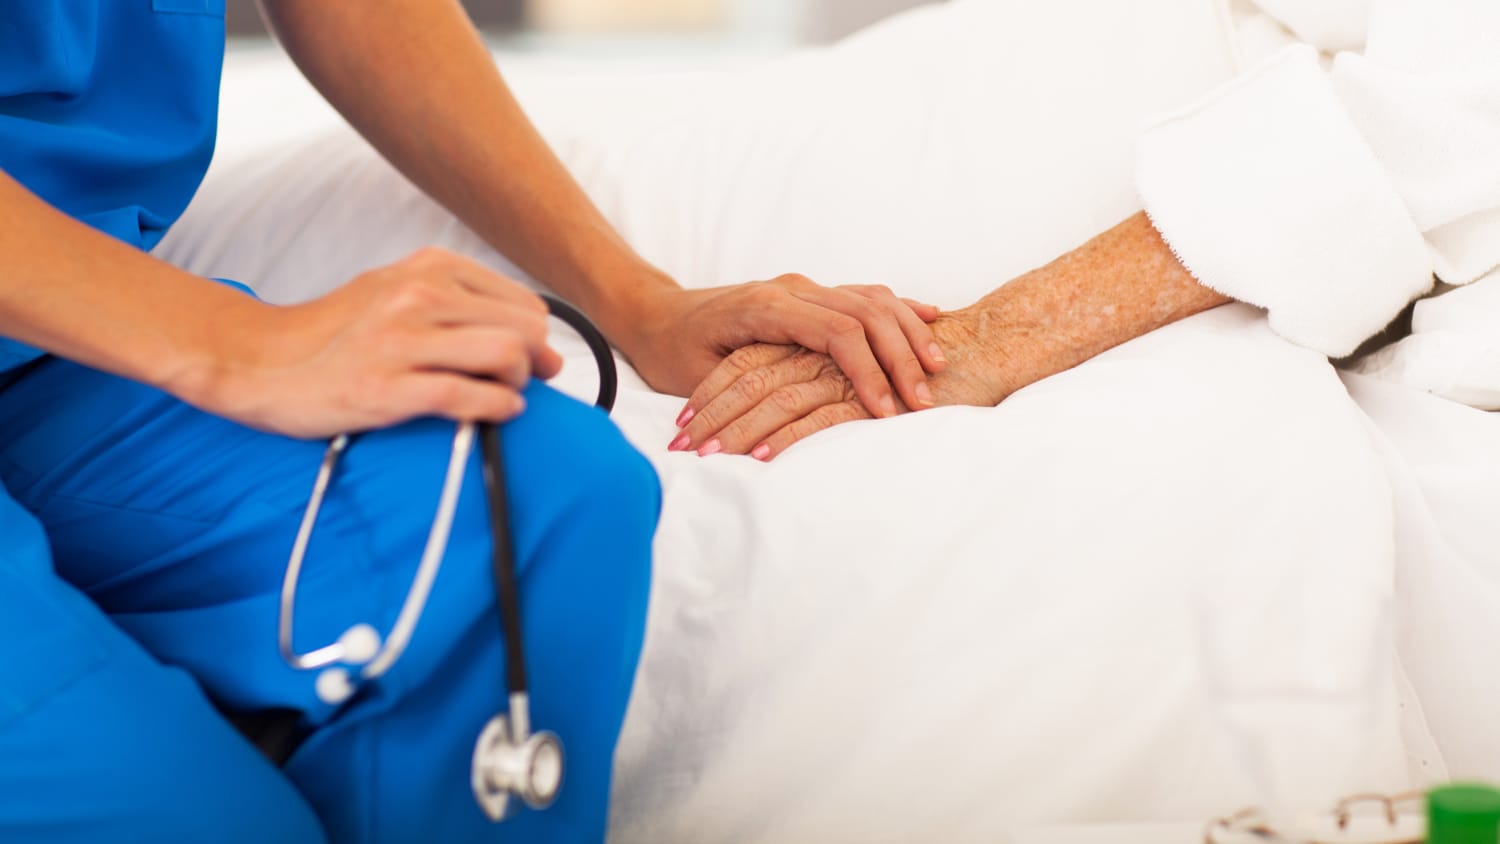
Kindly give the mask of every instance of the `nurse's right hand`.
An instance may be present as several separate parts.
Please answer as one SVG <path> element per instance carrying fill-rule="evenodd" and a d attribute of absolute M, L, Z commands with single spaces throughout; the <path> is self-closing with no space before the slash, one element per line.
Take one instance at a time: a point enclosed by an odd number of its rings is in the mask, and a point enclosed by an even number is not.
<path fill-rule="evenodd" d="M 312 438 L 385 427 L 418 417 L 437 416 L 464 421 L 507 421 L 525 410 L 521 393 L 532 377 L 547 379 L 559 372 L 563 359 L 547 345 L 548 310 L 537 294 L 473 261 L 438 249 L 424 249 L 393 265 L 368 272 L 325 297 L 302 305 L 263 309 L 264 320 L 230 345 L 188 400 L 211 411 L 255 427 L 297 437 Z"/>

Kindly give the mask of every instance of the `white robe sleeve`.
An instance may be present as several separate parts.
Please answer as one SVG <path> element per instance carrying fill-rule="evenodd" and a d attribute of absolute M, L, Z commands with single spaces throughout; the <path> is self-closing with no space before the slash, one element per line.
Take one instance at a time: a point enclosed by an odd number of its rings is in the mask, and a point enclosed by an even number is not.
<path fill-rule="evenodd" d="M 1314 45 L 1289 46 L 1195 105 L 1162 121 L 1143 135 L 1138 146 L 1137 181 L 1144 209 L 1184 264 L 1206 287 L 1268 310 L 1272 328 L 1291 341 L 1339 358 L 1385 326 L 1408 302 L 1430 289 L 1435 275 L 1452 284 L 1466 284 L 1500 265 L 1500 48 L 1500 0 L 1261 0 L 1261 6 L 1297 35 L 1332 49 L 1364 37 L 1364 53 L 1342 52 L 1326 70 Z"/>

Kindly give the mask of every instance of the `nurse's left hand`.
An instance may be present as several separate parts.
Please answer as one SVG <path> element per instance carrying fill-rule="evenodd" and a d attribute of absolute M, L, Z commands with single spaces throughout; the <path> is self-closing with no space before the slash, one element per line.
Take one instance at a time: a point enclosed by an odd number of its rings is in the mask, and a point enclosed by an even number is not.
<path fill-rule="evenodd" d="M 211 363 L 194 368 L 172 392 L 203 408 L 255 427 L 297 437 L 314 438 L 385 427 L 425 415 L 464 421 L 504 422 L 521 414 L 526 406 L 521 394 L 533 377 L 547 379 L 558 373 L 563 359 L 547 345 L 548 311 L 541 299 L 524 287 L 471 260 L 436 249 L 425 249 L 395 264 L 366 273 L 321 299 L 285 308 L 263 308 L 255 321 L 226 332 Z"/>

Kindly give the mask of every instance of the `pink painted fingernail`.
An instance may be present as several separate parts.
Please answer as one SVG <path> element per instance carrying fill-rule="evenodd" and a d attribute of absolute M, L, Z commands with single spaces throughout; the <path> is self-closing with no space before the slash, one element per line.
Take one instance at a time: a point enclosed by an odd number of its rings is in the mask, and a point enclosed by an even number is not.
<path fill-rule="evenodd" d="M 934 361 L 940 363 L 946 363 L 947 361 L 942 349 L 938 344 L 934 343 L 929 346 L 929 352 Z"/>
<path fill-rule="evenodd" d="M 768 461 L 772 450 L 770 444 L 761 444 L 751 452 L 751 456 L 755 459 L 764 462 Z"/>
<path fill-rule="evenodd" d="M 919 402 L 923 405 L 929 407 L 935 406 L 935 402 L 931 391 L 928 385 L 924 382 L 917 385 L 914 392 Z"/>
<path fill-rule="evenodd" d="M 722 444 L 718 439 L 712 439 L 701 448 L 697 451 L 700 457 L 705 457 L 720 453 L 722 450 Z"/>
<path fill-rule="evenodd" d="M 676 426 L 680 428 L 684 427 L 694 418 L 696 411 L 690 406 L 684 408 L 676 421 Z"/>
<path fill-rule="evenodd" d="M 683 432 L 669 445 L 668 450 L 674 452 L 687 450 L 691 442 L 691 436 L 687 432 Z"/>

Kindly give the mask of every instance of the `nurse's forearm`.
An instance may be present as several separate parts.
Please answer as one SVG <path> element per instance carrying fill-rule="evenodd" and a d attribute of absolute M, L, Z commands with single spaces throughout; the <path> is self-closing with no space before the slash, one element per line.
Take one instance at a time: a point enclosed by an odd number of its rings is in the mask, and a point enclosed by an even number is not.
<path fill-rule="evenodd" d="M 0 334 L 102 370 L 161 387 L 177 382 L 211 350 L 230 343 L 269 307 L 241 294 L 188 274 L 95 230 L 56 210 L 0 171 Z"/>
<path fill-rule="evenodd" d="M 101 370 L 153 385 L 199 408 L 262 429 L 305 438 L 388 426 L 420 416 L 504 422 L 525 408 L 520 392 L 533 376 L 551 378 L 562 361 L 546 344 L 546 307 L 534 294 L 466 259 L 427 249 L 391 266 L 370 271 L 326 297 L 296 306 L 274 307 L 220 284 L 188 274 L 66 216 L 0 172 L 0 334 Z"/>
<path fill-rule="evenodd" d="M 675 282 L 642 259 L 609 225 L 527 119 L 457 0 L 262 0 L 269 21 L 290 54 L 319 90 L 402 172 L 520 266 L 606 324 L 655 291 L 676 288 Z"/>

